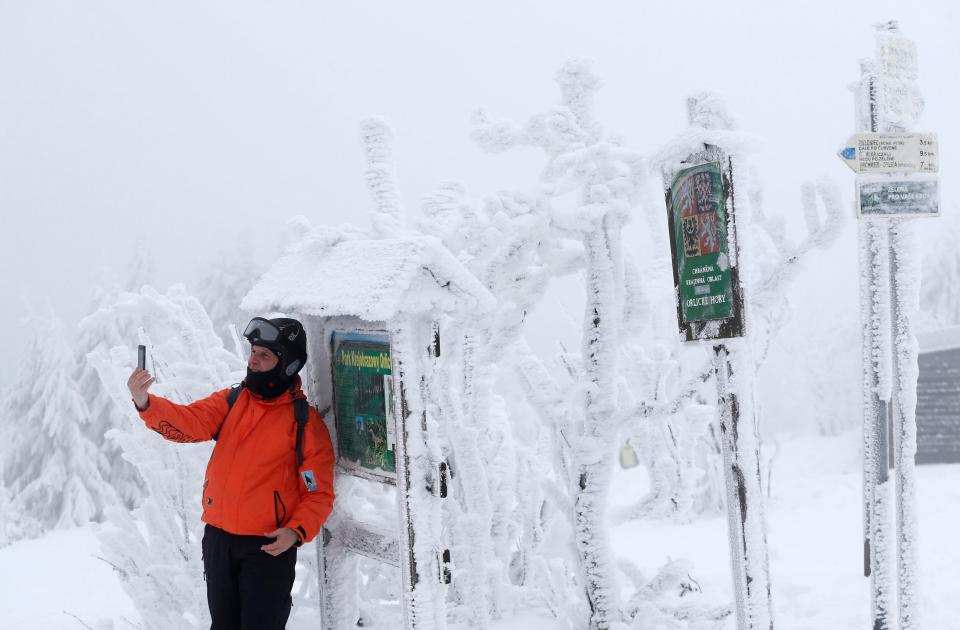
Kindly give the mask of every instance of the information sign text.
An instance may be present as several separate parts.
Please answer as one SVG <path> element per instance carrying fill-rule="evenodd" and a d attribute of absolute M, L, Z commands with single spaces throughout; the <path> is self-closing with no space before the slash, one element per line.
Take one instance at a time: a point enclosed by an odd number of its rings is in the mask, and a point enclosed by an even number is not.
<path fill-rule="evenodd" d="M 860 216 L 938 216 L 940 203 L 939 194 L 939 181 L 935 178 L 896 178 L 870 179 L 864 178 L 857 181 L 857 197 Z"/>
<path fill-rule="evenodd" d="M 936 135 L 931 134 L 909 133 L 861 133 L 851 137 L 838 154 L 851 169 L 858 173 L 934 173 L 938 171 L 938 147 Z"/>
<path fill-rule="evenodd" d="M 724 319 L 734 317 L 734 303 L 727 237 L 727 221 L 721 165 L 715 161 L 680 171 L 674 179 L 671 188 L 671 209 L 674 233 L 670 236 L 675 240 L 679 286 L 680 310 L 683 322 Z"/>

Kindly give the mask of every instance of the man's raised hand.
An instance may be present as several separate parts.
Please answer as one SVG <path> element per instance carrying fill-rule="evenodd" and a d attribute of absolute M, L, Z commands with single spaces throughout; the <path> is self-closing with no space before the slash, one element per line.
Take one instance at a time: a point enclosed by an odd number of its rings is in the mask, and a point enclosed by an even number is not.
<path fill-rule="evenodd" d="M 149 403 L 148 390 L 153 383 L 155 379 L 149 372 L 144 369 L 136 368 L 129 377 L 127 385 L 137 409 L 141 411 L 145 410 Z"/>

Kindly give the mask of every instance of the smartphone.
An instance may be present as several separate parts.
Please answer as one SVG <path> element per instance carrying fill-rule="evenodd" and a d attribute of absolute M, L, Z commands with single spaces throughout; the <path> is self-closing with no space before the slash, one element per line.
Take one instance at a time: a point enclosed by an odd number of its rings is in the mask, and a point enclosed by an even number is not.
<path fill-rule="evenodd" d="M 146 347 L 143 345 L 138 345 L 138 369 L 146 369 Z"/>

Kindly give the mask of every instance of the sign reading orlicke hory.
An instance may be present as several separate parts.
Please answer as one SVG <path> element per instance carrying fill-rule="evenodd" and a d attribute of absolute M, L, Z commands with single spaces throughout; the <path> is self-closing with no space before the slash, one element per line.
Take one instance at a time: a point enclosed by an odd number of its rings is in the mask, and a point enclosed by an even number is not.
<path fill-rule="evenodd" d="M 733 195 L 728 160 L 718 159 L 680 170 L 674 176 L 666 194 L 674 279 L 678 302 L 678 320 L 681 336 L 687 341 L 738 337 L 743 335 L 740 289 L 737 269 L 731 256 L 729 228 L 732 224 Z"/>

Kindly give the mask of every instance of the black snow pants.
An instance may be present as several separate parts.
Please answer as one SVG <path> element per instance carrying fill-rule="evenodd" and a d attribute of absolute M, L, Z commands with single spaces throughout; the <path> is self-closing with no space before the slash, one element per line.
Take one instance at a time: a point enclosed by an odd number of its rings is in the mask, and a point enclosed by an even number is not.
<path fill-rule="evenodd" d="M 266 537 L 235 535 L 206 524 L 202 542 L 203 560 L 208 604 L 212 620 L 211 630 L 284 630 L 291 608 L 291 592 L 294 580 L 297 548 L 293 547 L 277 557 L 260 550 L 261 546 L 274 540 Z"/>

